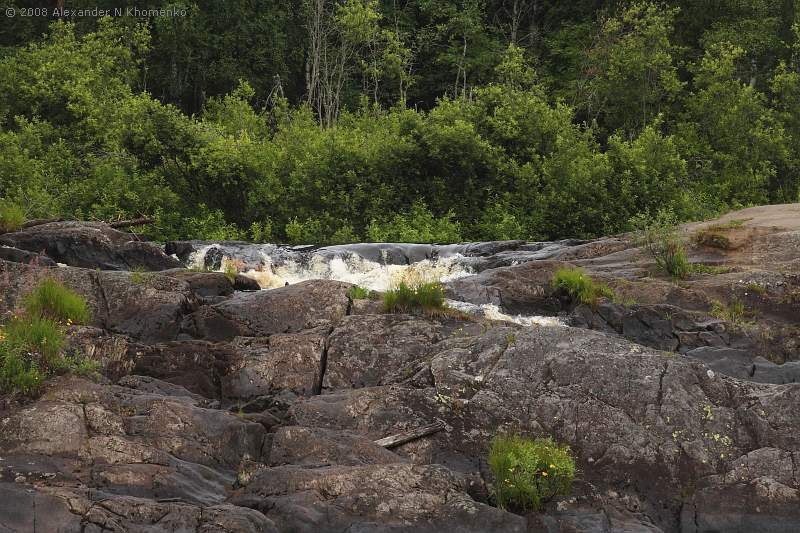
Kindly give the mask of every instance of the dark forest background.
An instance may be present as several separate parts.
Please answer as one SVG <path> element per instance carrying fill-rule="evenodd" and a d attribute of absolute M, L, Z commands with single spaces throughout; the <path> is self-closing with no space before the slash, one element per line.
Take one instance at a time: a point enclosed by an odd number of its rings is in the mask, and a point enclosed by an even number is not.
<path fill-rule="evenodd" d="M 628 230 L 636 219 L 667 214 L 679 220 L 698 219 L 744 205 L 798 201 L 800 171 L 800 0 L 683 0 L 672 2 L 593 0 L 271 0 L 92 2 L 61 0 L 66 9 L 126 7 L 187 11 L 185 16 L 117 17 L 6 17 L 0 20 L 0 197 L 23 208 L 28 217 L 72 217 L 107 220 L 148 216 L 157 221 L 143 230 L 153 238 L 245 238 L 261 241 L 334 243 L 367 240 L 438 241 L 588 237 Z M 42 7 L 42 3 L 0 0 L 0 8 Z"/>

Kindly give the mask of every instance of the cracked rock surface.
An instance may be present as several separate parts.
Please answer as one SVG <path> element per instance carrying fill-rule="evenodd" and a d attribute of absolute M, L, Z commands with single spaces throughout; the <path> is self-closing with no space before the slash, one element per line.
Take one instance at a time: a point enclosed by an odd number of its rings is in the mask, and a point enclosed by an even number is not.
<path fill-rule="evenodd" d="M 135 281 L 128 272 L 38 265 L 0 260 L 0 312 L 14 310 L 21 296 L 44 275 L 52 275 L 84 295 L 93 309 L 94 324 L 69 327 L 69 346 L 97 360 L 103 375 L 92 379 L 64 376 L 51 379 L 37 399 L 3 397 L 0 402 L 0 532 L 343 532 L 469 531 L 474 532 L 791 532 L 800 530 L 800 385 L 790 378 L 799 358 L 790 337 L 799 323 L 790 296 L 797 285 L 796 256 L 787 251 L 790 230 L 753 230 L 758 273 L 745 265 L 745 256 L 730 258 L 740 271 L 678 285 L 641 276 L 646 267 L 623 238 L 536 247 L 517 242 L 480 248 L 486 270 L 448 285 L 450 293 L 476 303 L 494 303 L 507 312 L 560 310 L 573 326 L 529 326 L 451 316 L 386 315 L 368 302 L 349 300 L 347 283 L 319 279 L 268 291 L 241 292 L 220 275 L 166 270 Z M 486 456 L 492 436 L 504 432 L 551 437 L 572 447 L 579 471 L 571 495 L 549 501 L 541 513 L 518 514 L 495 508 Z M 563 264 L 579 264 L 626 295 L 638 294 L 636 305 L 566 306 L 548 285 L 553 271 Z M 760 338 L 754 328 L 709 316 L 708 301 L 758 275 L 771 284 L 759 297 L 768 338 Z M 443 430 L 389 449 L 374 441 L 437 422 Z M 767 259 L 783 266 L 783 273 L 763 277 Z M 539 257 L 512 266 L 510 257 L 521 252 Z"/>

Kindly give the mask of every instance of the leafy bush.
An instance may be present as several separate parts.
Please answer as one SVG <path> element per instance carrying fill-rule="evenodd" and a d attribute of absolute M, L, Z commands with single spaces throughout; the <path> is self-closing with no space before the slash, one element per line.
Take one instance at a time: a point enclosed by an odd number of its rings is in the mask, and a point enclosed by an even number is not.
<path fill-rule="evenodd" d="M 86 324 L 90 319 L 90 313 L 84 298 L 54 279 L 48 278 L 43 281 L 25 297 L 23 301 L 26 312 L 33 317 L 48 318 L 58 322 L 64 322 L 78 324 Z"/>
<path fill-rule="evenodd" d="M 570 295 L 572 299 L 588 305 L 595 305 L 600 297 L 605 297 L 611 299 L 615 297 L 614 291 L 606 285 L 595 281 L 580 267 L 572 268 L 564 267 L 558 269 L 551 280 L 551 285 L 556 289 L 561 289 L 566 291 Z"/>
<path fill-rule="evenodd" d="M 539 510 L 543 504 L 557 495 L 566 495 L 570 493 L 575 474 L 575 463 L 568 446 L 556 444 L 552 439 L 528 439 L 517 436 L 498 436 L 493 439 L 488 458 L 488 464 L 495 478 L 494 495 L 499 508 L 512 508 Z"/>
<path fill-rule="evenodd" d="M 0 233 L 12 232 L 17 230 L 25 223 L 26 219 L 24 211 L 17 205 L 6 201 L 0 200 Z"/>
<path fill-rule="evenodd" d="M 454 220 L 454 215 L 451 211 L 441 218 L 435 218 L 431 212 L 423 203 L 416 202 L 408 213 L 395 215 L 391 220 L 381 223 L 373 220 L 367 230 L 369 240 L 373 242 L 397 242 L 430 243 L 436 242 L 449 243 L 461 241 L 460 226 L 458 222 Z"/>
<path fill-rule="evenodd" d="M 423 282 L 412 284 L 405 282 L 400 282 L 384 293 L 383 299 L 384 309 L 391 313 L 409 313 L 422 312 L 426 314 L 436 314 L 444 312 L 446 307 L 444 302 L 445 298 L 444 289 L 439 282 Z"/>
<path fill-rule="evenodd" d="M 637 239 L 639 243 L 655 261 L 659 269 L 668 274 L 674 279 L 685 279 L 692 271 L 686 250 L 684 239 L 677 231 L 675 226 L 676 222 L 675 216 L 670 212 L 661 210 L 655 217 L 651 218 L 644 216 L 635 217 L 634 224 L 640 230 Z"/>

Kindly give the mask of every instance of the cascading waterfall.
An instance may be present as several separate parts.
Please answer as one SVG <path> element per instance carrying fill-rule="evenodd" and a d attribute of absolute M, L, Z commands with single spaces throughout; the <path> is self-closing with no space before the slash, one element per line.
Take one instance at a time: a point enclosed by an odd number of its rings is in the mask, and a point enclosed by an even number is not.
<path fill-rule="evenodd" d="M 476 274 L 476 258 L 462 254 L 465 248 L 459 245 L 437 248 L 426 245 L 357 245 L 321 248 L 305 247 L 288 247 L 268 244 L 226 243 L 204 243 L 197 246 L 186 261 L 189 267 L 219 271 L 234 270 L 257 281 L 260 287 L 265 290 L 315 279 L 335 280 L 354 284 L 374 291 L 386 291 L 399 281 L 438 281 L 444 283 Z M 525 326 L 544 325 L 564 325 L 557 317 L 513 315 L 505 314 L 497 305 L 487 304 L 480 305 L 454 300 L 446 300 L 449 306 L 474 316 L 517 323 Z"/>

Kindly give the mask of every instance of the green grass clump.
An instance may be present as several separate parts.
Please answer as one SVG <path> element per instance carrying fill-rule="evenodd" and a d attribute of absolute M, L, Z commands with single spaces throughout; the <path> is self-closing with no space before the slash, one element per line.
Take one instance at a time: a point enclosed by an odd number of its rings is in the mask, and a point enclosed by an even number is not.
<path fill-rule="evenodd" d="M 36 352 L 41 355 L 46 363 L 50 363 L 58 357 L 64 346 L 64 336 L 63 327 L 52 319 L 35 316 L 31 317 L 19 317 L 11 321 L 4 329 L 5 342 L 12 346 L 31 352 Z"/>
<path fill-rule="evenodd" d="M 763 296 L 768 293 L 767 287 L 756 282 L 750 282 L 745 287 L 747 291 Z"/>
<path fill-rule="evenodd" d="M 488 463 L 495 479 L 494 495 L 498 506 L 502 508 L 514 508 L 524 510 L 540 510 L 542 505 L 557 495 L 566 495 L 570 493 L 576 470 L 575 463 L 568 446 L 556 444 L 552 439 L 528 439 L 517 436 L 498 436 L 493 439 L 488 458 Z"/>
<path fill-rule="evenodd" d="M 144 267 L 140 266 L 137 266 L 130 271 L 130 279 L 132 283 L 137 284 L 143 284 L 146 282 L 147 278 Z"/>
<path fill-rule="evenodd" d="M 371 291 L 368 289 L 357 285 L 353 285 L 348 291 L 347 296 L 352 300 L 358 300 L 369 299 L 371 296 Z"/>
<path fill-rule="evenodd" d="M 728 304 L 718 301 L 713 301 L 710 314 L 715 317 L 729 322 L 735 324 L 742 324 L 745 320 L 746 309 L 743 302 L 739 300 L 735 300 Z"/>
<path fill-rule="evenodd" d="M 730 267 L 716 266 L 712 266 L 696 263 L 691 265 L 691 273 L 704 274 L 708 274 L 715 275 L 728 273 L 734 270 Z"/>
<path fill-rule="evenodd" d="M 48 278 L 43 281 L 23 299 L 24 309 L 29 315 L 52 319 L 58 322 L 64 322 L 70 324 L 84 324 L 90 321 L 90 313 L 85 299 L 75 292 L 52 278 Z"/>
<path fill-rule="evenodd" d="M 569 293 L 572 299 L 588 305 L 596 305 L 597 301 L 600 297 L 605 297 L 611 299 L 615 299 L 615 294 L 613 290 L 605 284 L 594 281 L 583 269 L 578 267 L 574 268 L 563 267 L 558 269 L 551 280 L 551 285 L 556 289 L 562 289 Z"/>
<path fill-rule="evenodd" d="M 18 230 L 26 221 L 25 211 L 17 205 L 6 201 L 0 200 L 0 233 L 12 232 Z"/>
<path fill-rule="evenodd" d="M 45 279 L 23 298 L 24 313 L 17 314 L 5 325 L 0 328 L 0 393 L 10 393 L 33 394 L 47 377 L 56 373 L 70 372 L 84 375 L 93 373 L 98 365 L 93 360 L 75 355 L 64 355 L 64 348 L 66 344 L 65 327 L 73 323 L 87 322 L 90 317 L 85 299 L 53 279 Z"/>
<path fill-rule="evenodd" d="M 707 229 L 714 231 L 724 230 L 738 228 L 744 225 L 744 224 L 749 221 L 753 219 L 751 218 L 745 219 L 732 219 L 731 221 L 724 223 L 719 223 L 710 225 Z"/>
<path fill-rule="evenodd" d="M 392 313 L 409 313 L 420 312 L 433 315 L 442 313 L 446 311 L 444 289 L 439 282 L 423 282 L 412 284 L 405 282 L 400 282 L 391 289 L 384 293 L 383 302 L 385 311 Z"/>
<path fill-rule="evenodd" d="M 733 245 L 729 238 L 723 234 L 708 230 L 704 230 L 695 234 L 693 238 L 694 242 L 698 245 L 727 250 L 731 249 Z"/>

